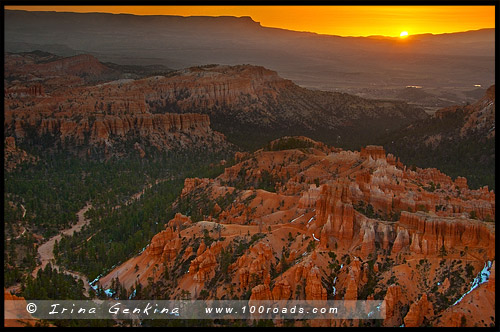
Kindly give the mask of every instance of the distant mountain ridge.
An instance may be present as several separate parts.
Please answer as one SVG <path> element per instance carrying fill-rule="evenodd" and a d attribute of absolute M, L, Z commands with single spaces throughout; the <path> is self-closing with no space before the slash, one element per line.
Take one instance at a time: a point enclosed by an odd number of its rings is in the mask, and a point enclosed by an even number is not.
<path fill-rule="evenodd" d="M 65 57 L 39 50 L 29 52 L 13 53 L 6 53 L 4 57 L 5 79 L 7 83 L 7 87 L 11 88 L 16 85 L 16 82 L 31 85 L 35 83 L 43 84 L 46 90 L 50 90 L 53 84 L 56 87 L 61 84 L 61 80 L 67 81 L 66 85 L 73 86 L 91 84 L 113 80 L 131 78 L 138 78 L 158 73 L 170 72 L 171 70 L 163 66 L 126 66 L 100 62 L 96 57 L 88 54 L 81 54 Z M 57 81 L 53 82 L 53 77 L 57 77 Z"/>
<path fill-rule="evenodd" d="M 123 14 L 34 12 L 5 10 L 5 50 L 12 52 L 40 49 L 66 56 L 82 53 L 95 55 L 102 62 L 139 65 L 161 64 L 169 68 L 177 69 L 214 63 L 229 65 L 248 64 L 262 66 L 277 71 L 279 75 L 305 87 L 331 91 L 358 92 L 362 88 L 382 90 L 389 89 L 403 89 L 408 85 L 420 85 L 439 92 L 450 91 L 458 87 L 465 90 L 472 89 L 474 84 L 489 86 L 494 83 L 494 67 L 495 37 L 494 28 L 446 35 L 425 35 L 409 36 L 406 40 L 332 36 L 264 27 L 248 17 L 202 17 L 140 16 Z M 456 96 L 447 105 L 462 103 L 464 97 Z"/>

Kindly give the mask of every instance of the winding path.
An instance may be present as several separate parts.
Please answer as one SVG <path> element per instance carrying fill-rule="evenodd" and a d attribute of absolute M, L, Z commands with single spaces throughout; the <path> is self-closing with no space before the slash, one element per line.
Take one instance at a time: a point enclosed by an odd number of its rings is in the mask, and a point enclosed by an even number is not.
<path fill-rule="evenodd" d="M 49 239 L 48 241 L 39 246 L 38 251 L 41 261 L 41 265 L 37 266 L 32 272 L 32 276 L 35 277 L 37 273 L 40 268 L 44 269 L 49 262 L 50 262 L 53 268 L 57 270 L 81 279 L 83 281 L 85 289 L 85 295 L 87 296 L 90 289 L 89 285 L 88 280 L 84 275 L 77 272 L 67 271 L 57 265 L 56 265 L 53 251 L 54 247 L 56 241 L 60 242 L 62 235 L 66 235 L 70 236 L 79 231 L 83 228 L 83 226 L 89 223 L 91 219 L 85 219 L 84 214 L 93 206 L 87 202 L 87 205 L 79 211 L 77 212 L 78 222 L 70 228 L 65 230 Z"/>
<path fill-rule="evenodd" d="M 85 290 L 84 295 L 89 296 L 90 287 L 88 279 L 86 276 L 78 272 L 66 270 L 62 267 L 58 266 L 55 261 L 54 252 L 53 254 L 54 246 L 56 241 L 60 242 L 62 235 L 72 236 L 75 232 L 79 232 L 82 228 L 90 222 L 90 219 L 85 219 L 84 215 L 92 206 L 90 202 L 87 202 L 86 206 L 77 212 L 78 222 L 70 228 L 63 230 L 38 247 L 38 254 L 41 260 L 41 264 L 36 267 L 32 272 L 32 276 L 35 277 L 40 268 L 44 269 L 49 262 L 50 262 L 53 268 L 59 271 L 72 276 L 83 281 Z M 139 192 L 132 195 L 130 199 L 125 202 L 125 205 L 128 205 L 135 200 L 138 200 L 144 194 L 147 189 L 151 188 L 154 184 L 148 184 Z M 155 185 L 161 182 L 169 180 L 167 179 L 159 179 L 155 181 Z M 118 206 L 113 209 L 119 208 L 121 206 Z"/>
<path fill-rule="evenodd" d="M 17 239 L 19 238 L 26 233 L 27 229 L 25 227 L 21 226 L 23 230 L 22 231 L 20 234 L 13 238 L 13 239 Z M 23 220 L 26 214 L 26 210 L 22 203 L 21 205 L 21 209 L 23 210 L 23 212 L 22 218 Z M 10 236 L 9 238 L 6 238 L 7 241 L 11 240 Z"/>
<path fill-rule="evenodd" d="M 21 204 L 21 209 L 22 207 L 23 213 L 22 217 L 24 220 L 24 218 L 26 214 L 26 210 L 23 204 Z"/>

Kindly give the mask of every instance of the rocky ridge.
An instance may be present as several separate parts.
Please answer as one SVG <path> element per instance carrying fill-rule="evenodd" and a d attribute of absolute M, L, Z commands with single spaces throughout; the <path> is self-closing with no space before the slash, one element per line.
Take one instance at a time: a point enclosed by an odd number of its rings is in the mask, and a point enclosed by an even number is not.
<path fill-rule="evenodd" d="M 422 167 L 437 167 L 449 174 L 455 176 L 459 175 L 467 177 L 469 184 L 476 188 L 487 184 L 494 189 L 495 147 L 495 85 L 487 89 L 485 95 L 476 102 L 471 104 L 452 106 L 438 110 L 432 117 L 424 120 L 416 121 L 405 128 L 391 132 L 379 140 L 388 151 L 397 155 L 408 164 L 416 165 Z"/>
<path fill-rule="evenodd" d="M 65 149 L 80 154 L 88 154 L 96 148 L 103 150 L 107 156 L 123 152 L 123 143 L 130 142 L 143 158 L 147 146 L 151 146 L 161 151 L 188 147 L 220 149 L 228 148 L 224 135 L 212 130 L 210 126 L 210 120 L 207 115 L 192 113 L 178 114 L 172 113 L 160 114 L 151 112 L 145 100 L 146 91 L 134 91 L 135 83 L 133 79 L 121 79 L 98 84 L 94 83 L 94 78 L 102 81 L 115 72 L 90 55 L 82 55 L 66 58 L 60 58 L 41 52 L 7 55 L 6 62 L 5 113 L 4 128 L 7 136 L 13 137 L 18 144 L 41 145 L 49 150 Z"/>
<path fill-rule="evenodd" d="M 463 111 L 465 115 L 464 123 L 460 130 L 460 136 L 463 137 L 474 132 L 484 132 L 487 138 L 491 138 L 495 137 L 495 85 L 488 88 L 484 96 L 474 104 L 470 104 L 463 107 L 457 106 L 441 109 L 434 114 L 434 117 L 438 119 L 443 119 L 458 111 Z"/>
<path fill-rule="evenodd" d="M 354 144 L 353 138 L 371 138 L 377 132 L 427 117 L 424 111 L 402 102 L 378 100 L 369 100 L 341 93 L 314 91 L 299 87 L 291 81 L 282 78 L 274 71 L 259 66 L 241 65 L 233 66 L 209 65 L 190 68 L 138 79 L 124 78 L 106 79 L 110 69 L 89 55 L 81 55 L 39 63 L 29 54 L 9 54 L 6 61 L 5 114 L 4 129 L 11 136 L 23 141 L 23 133 L 35 126 L 48 127 L 37 131 L 38 135 L 48 132 L 63 144 L 66 137 L 79 143 L 84 135 L 96 135 L 94 131 L 104 132 L 102 121 L 108 128 L 109 135 L 114 132 L 113 127 L 121 134 L 121 127 L 136 125 L 141 132 L 144 120 L 147 127 L 152 122 L 165 122 L 162 117 L 170 114 L 199 113 L 209 115 L 212 128 L 226 135 L 239 144 L 250 144 L 246 138 L 256 131 L 260 132 L 257 141 L 264 143 L 271 138 L 298 133 L 316 135 L 336 143 Z M 359 135 L 344 135 L 348 132 L 359 132 Z M 88 77 L 98 77 L 89 82 Z M 373 127 L 372 133 L 367 127 Z M 165 140 L 161 132 L 160 139 Z"/>
<path fill-rule="evenodd" d="M 6 137 L 4 143 L 4 169 L 7 171 L 11 171 L 16 168 L 20 164 L 25 162 L 29 162 L 33 163 L 36 162 L 37 158 L 29 154 L 25 151 L 16 146 L 15 137 Z"/>
<path fill-rule="evenodd" d="M 34 326 L 39 320 L 33 317 L 29 314 L 25 312 L 27 304 L 26 300 L 22 297 L 20 297 L 11 294 L 8 290 L 4 288 L 4 295 L 5 312 L 5 316 L 11 317 L 16 316 L 20 319 L 4 319 L 4 327 L 27 327 Z M 6 300 L 9 304 L 5 304 Z"/>
<path fill-rule="evenodd" d="M 494 225 L 495 205 L 494 193 L 486 187 L 476 190 L 468 189 L 466 179 L 458 178 L 454 180 L 435 169 L 409 169 L 379 146 L 367 146 L 360 152 L 328 148 L 319 144 L 306 148 L 271 151 L 261 149 L 250 155 L 241 155 L 239 164 L 229 167 L 217 179 L 186 179 L 184 191 L 176 204 L 189 199 L 194 210 L 199 209 L 203 221 L 193 222 L 191 217 L 179 215 L 167 223 L 166 230 L 156 236 L 144 252 L 117 267 L 98 282 L 106 289 L 116 275 L 127 290 L 138 282 L 146 286 L 149 276 L 164 285 L 164 291 L 174 298 L 188 294 L 193 298 L 204 296 L 226 299 L 271 300 L 386 299 L 387 315 L 383 326 L 414 326 L 443 324 L 440 314 L 448 312 L 459 295 L 466 292 L 473 277 L 487 262 L 495 259 Z M 482 292 L 494 293 L 490 286 L 481 285 L 467 296 Z M 345 321 L 321 321 L 322 326 L 341 326 Z M 477 302 L 461 302 L 462 307 L 479 308 Z M 480 310 L 494 317 L 494 309 L 483 305 Z M 466 316 L 467 327 L 478 322 L 475 317 Z M 133 278 L 127 273 L 137 264 L 139 268 Z M 169 275 L 149 272 L 154 265 L 157 272 L 167 270 Z M 275 188 L 268 188 L 267 179 L 272 179 Z M 179 224 L 174 232 L 172 224 Z M 473 274 L 464 274 L 467 268 Z"/>

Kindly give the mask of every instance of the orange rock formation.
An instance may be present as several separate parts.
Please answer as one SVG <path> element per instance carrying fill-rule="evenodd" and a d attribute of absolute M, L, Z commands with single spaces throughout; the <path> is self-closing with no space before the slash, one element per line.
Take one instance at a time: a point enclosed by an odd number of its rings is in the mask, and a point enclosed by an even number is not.
<path fill-rule="evenodd" d="M 309 148 L 274 151 L 259 150 L 242 159 L 215 179 L 186 179 L 181 196 L 195 203 L 192 208 L 203 212 L 201 196 L 213 201 L 232 193 L 231 200 L 218 200 L 218 212 L 206 210 L 205 221 L 191 223 L 186 216 L 177 215 L 162 232 L 155 236 L 147 249 L 100 280 L 101 285 L 109 287 L 112 276 L 121 275 L 128 288 L 137 280 L 145 285 L 148 277 L 167 283 L 174 299 L 187 290 L 193 299 L 202 289 L 219 298 L 238 298 L 245 296 L 252 300 L 283 300 L 296 299 L 322 301 L 334 299 L 354 300 L 385 299 L 387 316 L 382 325 L 387 326 L 410 326 L 455 324 L 460 315 L 451 316 L 452 307 L 442 307 L 438 299 L 445 296 L 451 303 L 468 290 L 472 278 L 463 272 L 470 268 L 475 276 L 486 262 L 495 260 L 495 224 L 487 221 L 495 212 L 495 194 L 486 188 L 475 190 L 469 189 L 463 179 L 453 180 L 436 169 L 410 169 L 389 161 L 395 158 L 376 148 L 365 149 L 365 157 L 358 152 L 325 149 L 313 146 Z M 475 289 L 457 306 L 460 312 L 473 311 L 484 320 L 486 314 L 494 317 L 493 302 L 475 302 L 478 294 L 493 301 L 495 275 L 493 264 L 488 282 Z M 279 180 L 275 192 L 269 192 L 258 187 L 264 170 Z M 166 280 L 151 268 L 156 264 L 158 272 L 167 267 L 170 277 Z M 432 182 L 441 189 L 431 192 L 423 189 Z M 207 247 L 203 241 L 196 245 L 203 236 L 209 236 L 213 242 Z M 140 269 L 131 278 L 128 271 L 137 263 Z M 190 268 L 183 275 L 177 272 L 182 263 Z M 467 326 L 478 322 L 466 314 Z M 453 274 L 460 274 L 464 282 L 457 284 Z M 476 211 L 476 219 L 468 218 L 471 211 Z M 240 189 L 230 186 L 239 182 Z M 377 151 L 374 158 L 368 151 Z"/>

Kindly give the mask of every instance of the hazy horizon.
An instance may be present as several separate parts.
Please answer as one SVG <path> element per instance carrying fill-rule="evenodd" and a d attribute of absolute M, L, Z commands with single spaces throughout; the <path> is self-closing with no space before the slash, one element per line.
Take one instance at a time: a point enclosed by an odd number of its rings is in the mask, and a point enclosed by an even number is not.
<path fill-rule="evenodd" d="M 398 38 L 402 31 L 407 31 L 409 36 L 430 34 L 435 35 L 464 32 L 495 28 L 494 11 L 494 6 L 448 6 L 442 9 L 443 6 L 415 6 L 410 10 L 405 6 L 266 6 L 262 9 L 258 6 L 125 6 L 91 6 L 64 6 L 10 6 L 6 6 L 5 10 L 21 10 L 33 12 L 78 13 L 91 13 L 121 15 L 148 16 L 203 17 L 228 17 L 243 18 L 248 17 L 266 28 L 273 28 L 299 32 L 307 32 L 322 35 L 348 37 L 385 37 Z M 441 19 L 449 24 L 453 23 L 453 27 L 442 28 L 440 24 L 444 24 Z M 311 17 L 313 13 L 316 23 L 304 18 Z M 365 30 L 365 33 L 356 33 L 359 29 Z M 441 15 L 438 20 L 432 15 Z M 161 10 L 162 12 L 150 12 L 154 10 Z M 463 7 L 468 7 L 466 11 Z"/>

